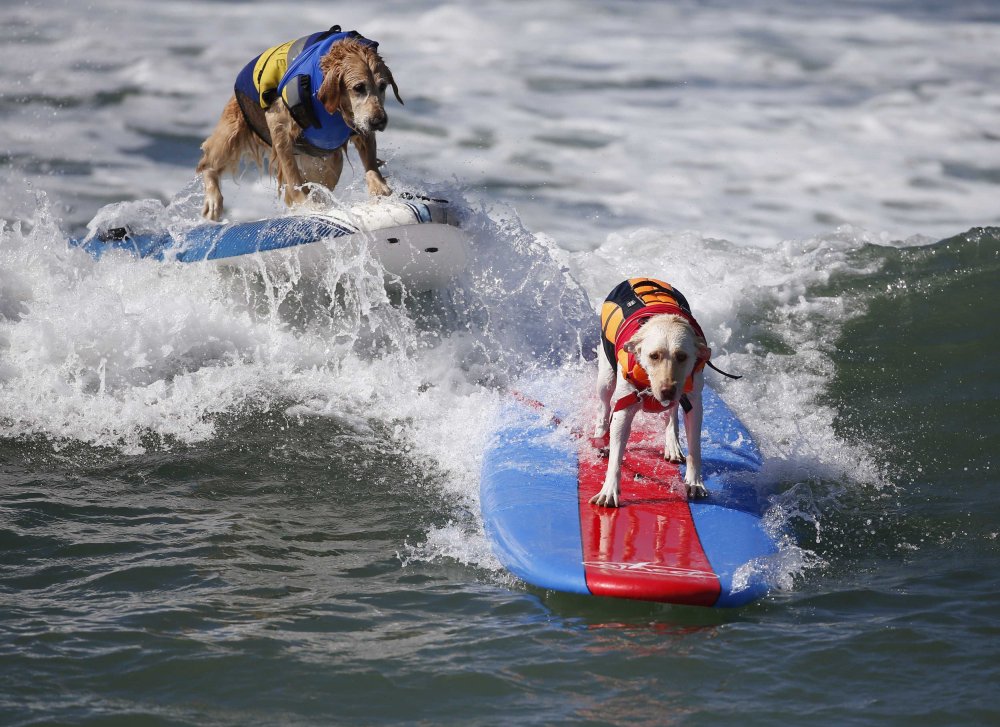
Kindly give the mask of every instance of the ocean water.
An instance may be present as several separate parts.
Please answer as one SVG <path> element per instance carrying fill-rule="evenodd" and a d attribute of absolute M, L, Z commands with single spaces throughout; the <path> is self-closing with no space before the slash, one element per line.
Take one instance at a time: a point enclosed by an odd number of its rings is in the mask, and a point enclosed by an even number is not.
<path fill-rule="evenodd" d="M 995 362 L 1000 336 L 1000 5 L 993 2 L 616 1 L 297 3 L 32 0 L 0 3 L 0 124 L 0 717 L 0 724 L 719 724 L 1000 724 L 1000 477 L 1000 379 Z M 506 574 L 489 551 L 478 510 L 479 465 L 506 386 L 561 367 L 585 390 L 594 371 L 595 307 L 617 281 L 642 273 L 670 279 L 691 301 L 722 367 L 745 374 L 741 381 L 709 379 L 756 436 L 766 459 L 770 522 L 791 532 L 765 600 L 727 612 L 581 597 L 536 590 Z M 201 199 L 193 168 L 240 67 L 265 47 L 337 23 L 379 40 L 403 95 L 378 143 L 393 187 L 452 199 L 473 242 L 474 260 L 449 290 L 400 298 L 383 289 L 380 266 L 361 248 L 336 247 L 323 269 L 258 275 L 110 257 L 97 263 L 66 244 L 99 215 L 193 222 Z M 231 220 L 281 213 L 273 183 L 250 172 L 223 184 Z M 335 194 L 341 202 L 365 198 L 355 161 Z"/>

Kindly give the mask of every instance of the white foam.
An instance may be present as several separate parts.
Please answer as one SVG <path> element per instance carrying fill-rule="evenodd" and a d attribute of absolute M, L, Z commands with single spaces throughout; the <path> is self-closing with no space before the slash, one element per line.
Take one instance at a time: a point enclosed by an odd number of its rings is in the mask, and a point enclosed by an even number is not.
<path fill-rule="evenodd" d="M 850 254 L 868 238 L 849 233 L 763 248 L 647 229 L 612 235 L 595 251 L 570 254 L 552 247 L 551 238 L 532 236 L 509 211 L 498 220 L 483 211 L 466 210 L 464 222 L 478 254 L 454 289 L 400 306 L 390 304 L 379 266 L 362 247 L 336 247 L 318 277 L 308 280 L 293 263 L 284 272 L 233 274 L 208 266 L 137 261 L 123 254 L 94 263 L 80 249 L 66 249 L 62 234 L 43 207 L 29 232 L 17 226 L 4 229 L 0 243 L 4 275 L 0 306 L 5 354 L 0 399 L 6 436 L 44 435 L 55 442 L 71 440 L 139 452 L 151 433 L 164 442 L 199 442 L 214 436 L 213 416 L 240 407 L 291 401 L 290 416 L 332 416 L 359 432 L 371 432 L 370 421 L 393 422 L 399 440 L 413 456 L 441 474 L 444 497 L 468 514 L 470 556 L 482 550 L 477 474 L 500 401 L 498 390 L 516 378 L 529 379 L 561 360 L 574 368 L 580 386 L 555 404 L 568 409 L 589 391 L 592 366 L 579 359 L 596 340 L 596 310 L 607 291 L 622 278 L 658 269 L 691 300 L 720 366 L 746 374 L 742 382 L 712 381 L 760 440 L 770 480 L 829 478 L 871 482 L 879 475 L 864 452 L 851 451 L 834 435 L 835 410 L 817 404 L 831 370 L 829 355 L 840 328 L 858 309 L 852 302 L 808 293 L 835 272 L 864 276 L 869 270 L 851 267 Z M 111 207 L 98 216 L 102 222 L 157 227 L 168 210 L 152 202 Z M 779 341 L 790 353 L 779 356 L 756 343 L 761 335 Z M 464 446 L 454 447 L 454 432 L 462 432 Z"/>

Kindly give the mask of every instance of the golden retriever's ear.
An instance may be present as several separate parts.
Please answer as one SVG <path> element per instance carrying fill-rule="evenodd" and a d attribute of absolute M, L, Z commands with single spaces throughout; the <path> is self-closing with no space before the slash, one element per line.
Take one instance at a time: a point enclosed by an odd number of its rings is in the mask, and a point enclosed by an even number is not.
<path fill-rule="evenodd" d="M 388 80 L 393 90 L 396 99 L 401 105 L 405 105 L 399 93 L 398 87 L 390 70 L 386 66 L 386 71 L 388 75 Z"/>
<path fill-rule="evenodd" d="M 341 79 L 338 67 L 332 66 L 325 74 L 323 82 L 316 94 L 317 98 L 323 105 L 326 110 L 331 114 L 336 114 L 339 110 L 341 91 Z"/>

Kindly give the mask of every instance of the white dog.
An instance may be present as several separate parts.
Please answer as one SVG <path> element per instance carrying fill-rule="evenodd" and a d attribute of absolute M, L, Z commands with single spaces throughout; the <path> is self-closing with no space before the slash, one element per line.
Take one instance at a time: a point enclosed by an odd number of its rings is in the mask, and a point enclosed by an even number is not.
<path fill-rule="evenodd" d="M 664 282 L 648 278 L 634 278 L 621 283 L 609 295 L 602 308 L 602 340 L 605 356 L 599 356 L 598 391 L 600 406 L 594 430 L 594 446 L 608 446 L 608 469 L 602 489 L 589 502 L 606 507 L 619 507 L 621 466 L 633 419 L 640 406 L 649 411 L 663 411 L 667 414 L 664 459 L 677 463 L 684 461 L 678 435 L 678 404 L 685 408 L 685 429 L 688 445 L 685 478 L 688 497 L 706 496 L 701 470 L 702 391 L 705 365 L 712 354 L 683 294 Z"/>

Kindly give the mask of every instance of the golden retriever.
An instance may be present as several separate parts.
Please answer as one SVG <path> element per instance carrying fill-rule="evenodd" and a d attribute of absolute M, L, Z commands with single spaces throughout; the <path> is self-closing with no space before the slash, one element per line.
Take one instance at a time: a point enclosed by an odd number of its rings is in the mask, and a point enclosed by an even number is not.
<path fill-rule="evenodd" d="M 262 168 L 265 154 L 270 153 L 269 166 L 289 207 L 305 202 L 308 196 L 305 184 L 318 184 L 332 191 L 339 181 L 348 140 L 354 144 L 363 164 L 367 189 L 371 195 L 388 195 L 392 192 L 378 168 L 383 164 L 377 159 L 375 132 L 385 130 L 388 120 L 384 105 L 386 89 L 391 86 L 397 101 L 403 103 L 391 71 L 377 51 L 377 44 L 353 33 L 332 44 L 324 54 L 315 58 L 322 81 L 304 106 L 291 106 L 282 94 L 252 98 L 239 97 L 239 78 L 236 92 L 229 100 L 215 129 L 201 146 L 203 153 L 196 170 L 203 178 L 205 193 L 202 215 L 211 220 L 219 220 L 224 209 L 219 176 L 226 171 L 237 172 L 242 157 L 247 154 Z M 309 142 L 309 126 L 330 128 L 330 124 L 341 123 L 346 124 L 343 136 L 329 143 L 338 145 L 331 149 Z M 245 72 L 271 51 L 292 48 L 300 39 L 266 51 L 248 65 Z M 302 116 L 292 111 L 303 108 L 312 114 L 312 124 L 301 125 Z M 284 65 L 277 70 L 284 74 Z"/>

